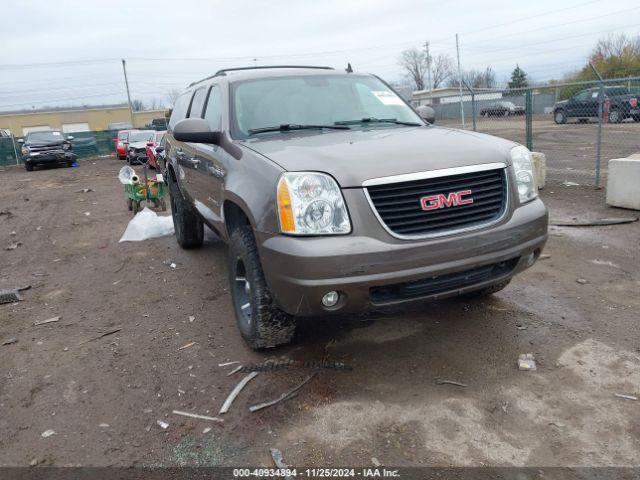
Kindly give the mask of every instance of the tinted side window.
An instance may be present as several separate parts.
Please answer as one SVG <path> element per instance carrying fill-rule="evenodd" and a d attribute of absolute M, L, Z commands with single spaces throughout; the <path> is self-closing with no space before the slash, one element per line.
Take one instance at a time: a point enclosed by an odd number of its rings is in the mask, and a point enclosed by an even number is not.
<path fill-rule="evenodd" d="M 185 118 L 186 118 L 187 111 L 189 106 L 189 102 L 191 97 L 190 92 L 181 94 L 176 100 L 169 123 L 169 127 L 173 128 L 177 122 Z"/>
<path fill-rule="evenodd" d="M 210 127 L 211 131 L 221 131 L 221 120 L 222 110 L 221 93 L 219 88 L 217 85 L 213 85 L 210 91 L 204 116 Z"/>
<path fill-rule="evenodd" d="M 590 91 L 584 91 L 579 93 L 574 97 L 576 101 L 585 101 L 590 97 L 591 93 Z"/>
<path fill-rule="evenodd" d="M 189 113 L 189 118 L 201 118 L 206 94 L 206 90 L 203 88 L 199 88 L 194 94 L 191 106 Z"/>

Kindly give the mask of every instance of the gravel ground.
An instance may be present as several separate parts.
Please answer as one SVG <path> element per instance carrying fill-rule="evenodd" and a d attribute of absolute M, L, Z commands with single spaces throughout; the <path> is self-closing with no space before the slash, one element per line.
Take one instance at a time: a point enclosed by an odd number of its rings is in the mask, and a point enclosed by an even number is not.
<path fill-rule="evenodd" d="M 260 354 L 247 349 L 236 330 L 227 285 L 226 248 L 211 234 L 199 251 L 181 251 L 171 236 L 139 243 L 117 243 L 130 218 L 116 174 L 122 163 L 110 157 L 81 161 L 78 169 L 45 169 L 30 173 L 14 167 L 0 173 L 0 289 L 31 284 L 22 302 L 0 306 L 0 466 L 30 465 L 272 465 L 268 447 L 280 447 L 288 464 L 304 466 L 370 465 L 373 456 L 386 465 L 528 465 L 640 465 L 640 402 L 618 397 L 614 394 L 640 395 L 640 334 L 637 326 L 640 307 L 640 223 L 592 228 L 552 227 L 544 259 L 515 279 L 509 288 L 486 300 L 457 299 L 364 316 L 302 321 L 294 345 Z M 336 360 L 354 367 L 351 371 L 321 371 L 293 399 L 253 414 L 248 406 L 276 398 L 311 374 L 305 369 L 260 373 L 238 397 L 221 423 L 177 416 L 173 409 L 216 417 L 224 399 L 244 374 L 226 375 L 235 366 L 218 367 L 226 361 L 259 362 L 269 359 Z M 554 219 L 597 218 L 634 214 L 604 206 L 604 192 L 585 186 L 564 187 L 554 175 L 542 195 Z M 518 371 L 516 358 L 523 353 L 535 354 L 537 372 Z M 454 380 L 468 386 L 438 385 L 436 379 Z M 59 321 L 37 326 L 33 323 L 58 316 Z M 550 168 L 580 168 L 577 162 Z M 17 249 L 5 250 L 13 242 L 21 242 Z"/>

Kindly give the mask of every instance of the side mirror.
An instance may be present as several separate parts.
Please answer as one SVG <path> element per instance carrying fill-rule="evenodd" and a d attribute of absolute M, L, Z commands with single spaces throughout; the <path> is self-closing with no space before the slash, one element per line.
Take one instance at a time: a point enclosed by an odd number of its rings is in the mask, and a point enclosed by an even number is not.
<path fill-rule="evenodd" d="M 176 140 L 183 142 L 219 144 L 220 140 L 221 132 L 212 132 L 207 121 L 199 118 L 188 118 L 177 122 L 173 130 L 173 135 Z"/>
<path fill-rule="evenodd" d="M 21 144 L 23 144 L 25 142 L 24 139 L 20 138 L 19 140 L 18 138 L 18 143 Z"/>
<path fill-rule="evenodd" d="M 72 136 L 68 136 L 67 135 L 66 140 L 70 141 L 74 140 L 74 137 Z"/>
<path fill-rule="evenodd" d="M 147 141 L 146 146 L 151 147 L 153 147 L 154 143 L 152 142 L 148 142 Z"/>
<path fill-rule="evenodd" d="M 164 147 L 160 146 L 158 146 L 157 148 L 156 146 L 155 152 L 156 154 L 160 154 L 165 151 Z"/>
<path fill-rule="evenodd" d="M 425 105 L 417 107 L 417 111 L 421 118 L 422 118 L 426 121 L 431 124 L 435 124 L 435 112 L 433 108 Z"/>

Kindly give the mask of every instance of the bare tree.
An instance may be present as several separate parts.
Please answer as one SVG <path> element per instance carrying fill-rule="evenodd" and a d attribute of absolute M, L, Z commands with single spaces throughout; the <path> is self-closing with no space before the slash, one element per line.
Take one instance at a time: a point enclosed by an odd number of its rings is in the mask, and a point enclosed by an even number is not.
<path fill-rule="evenodd" d="M 427 60 L 427 56 L 425 52 L 415 48 L 405 50 L 402 52 L 398 61 L 399 65 L 404 69 L 407 76 L 408 76 L 416 90 L 424 90 L 425 86 L 424 78 L 427 72 L 428 63 Z"/>
<path fill-rule="evenodd" d="M 464 82 L 472 88 L 495 88 L 496 84 L 495 72 L 493 70 L 489 65 L 484 71 L 473 69 L 463 71 L 462 74 Z M 458 81 L 457 76 L 451 78 L 448 83 L 452 87 L 458 86 Z"/>
<path fill-rule="evenodd" d="M 434 89 L 435 89 L 445 84 L 451 77 L 453 73 L 453 61 L 449 55 L 444 54 L 440 54 L 432 58 L 432 84 Z"/>
<path fill-rule="evenodd" d="M 141 100 L 137 99 L 135 99 L 131 101 L 131 104 L 133 111 L 140 111 L 144 110 L 144 104 Z"/>
<path fill-rule="evenodd" d="M 167 92 L 166 96 L 169 102 L 169 104 L 172 108 L 174 106 L 175 102 L 182 92 L 178 89 L 171 89 Z"/>
<path fill-rule="evenodd" d="M 591 60 L 595 62 L 614 57 L 621 58 L 628 58 L 640 56 L 640 35 L 633 38 L 623 34 L 611 35 L 598 41 L 591 55 Z"/>

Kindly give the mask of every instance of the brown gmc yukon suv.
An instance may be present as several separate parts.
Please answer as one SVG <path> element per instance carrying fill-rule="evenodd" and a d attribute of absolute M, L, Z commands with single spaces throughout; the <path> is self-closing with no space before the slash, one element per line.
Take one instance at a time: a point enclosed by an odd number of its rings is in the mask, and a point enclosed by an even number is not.
<path fill-rule="evenodd" d="M 268 348 L 291 341 L 297 317 L 355 312 L 411 301 L 421 302 L 463 294 L 488 295 L 505 287 L 512 276 L 535 263 L 547 239 L 547 210 L 537 195 L 530 152 L 524 146 L 488 135 L 434 126 L 424 120 L 379 77 L 318 67 L 261 67 L 224 70 L 191 85 L 175 102 L 163 153 L 177 240 L 184 249 L 200 247 L 205 223 L 229 245 L 229 278 L 236 317 L 241 334 L 252 348 Z"/>

